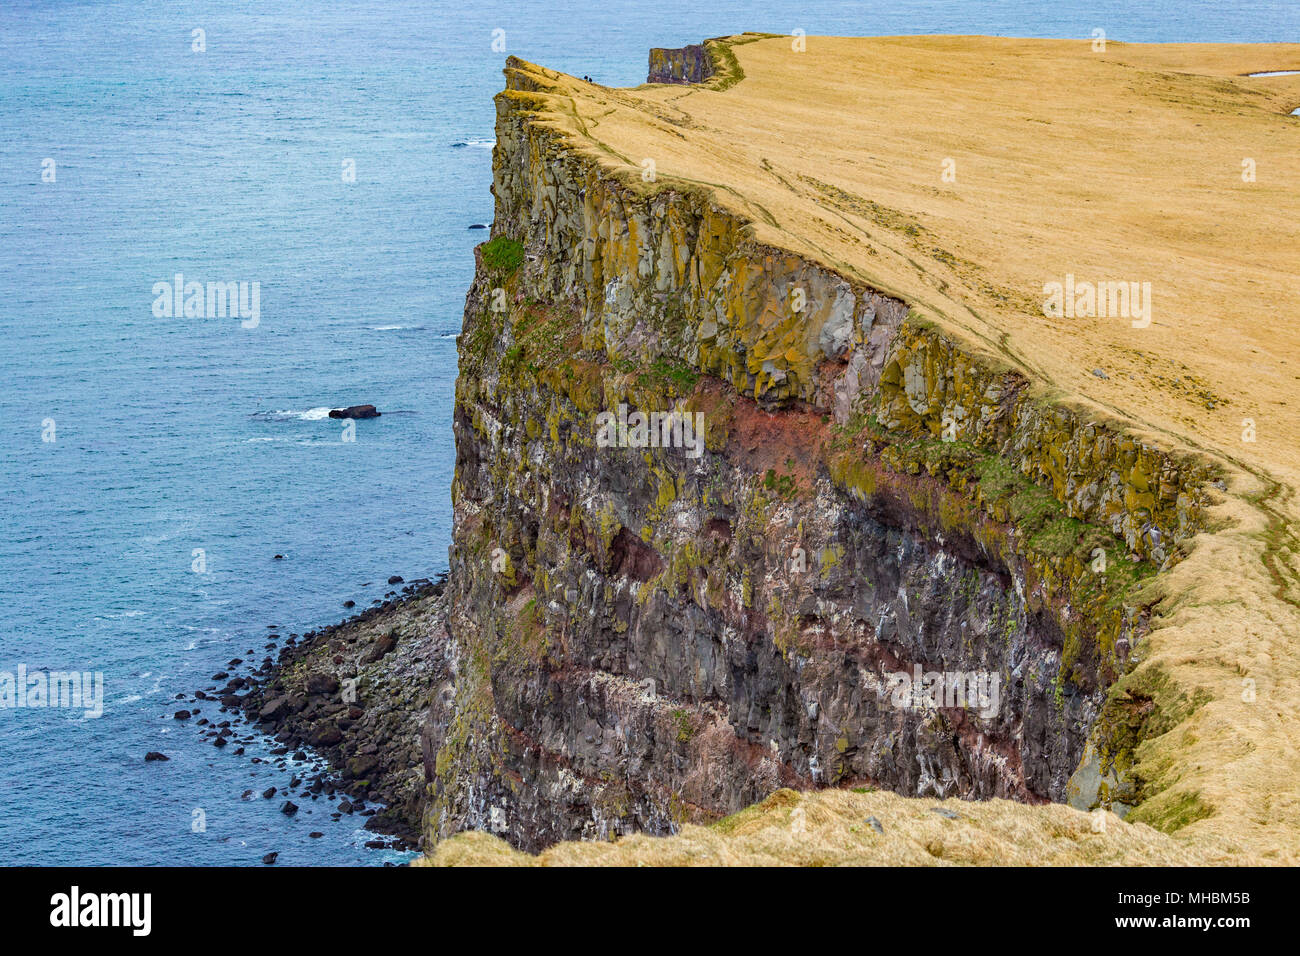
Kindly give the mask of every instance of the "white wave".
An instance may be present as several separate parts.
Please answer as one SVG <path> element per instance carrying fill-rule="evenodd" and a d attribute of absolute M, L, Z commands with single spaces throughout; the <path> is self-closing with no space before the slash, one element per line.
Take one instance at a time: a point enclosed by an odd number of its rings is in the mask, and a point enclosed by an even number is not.
<path fill-rule="evenodd" d="M 269 414 L 281 418 L 294 418 L 306 421 L 313 421 L 325 419 L 334 406 L 321 406 L 311 408 L 305 411 L 293 410 L 277 410 Z"/>
<path fill-rule="evenodd" d="M 370 331 L 380 331 L 401 330 L 406 327 L 399 325 L 383 325 L 379 326 L 370 327 Z"/>
<path fill-rule="evenodd" d="M 300 414 L 300 419 L 307 421 L 314 421 L 328 418 L 329 412 L 332 410 L 330 406 L 323 406 L 310 409 Z"/>

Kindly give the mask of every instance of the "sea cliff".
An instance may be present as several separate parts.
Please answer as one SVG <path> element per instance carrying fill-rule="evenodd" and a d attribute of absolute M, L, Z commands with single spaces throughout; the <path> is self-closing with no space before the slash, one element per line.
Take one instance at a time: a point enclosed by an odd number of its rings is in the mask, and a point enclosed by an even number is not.
<path fill-rule="evenodd" d="M 1197 796 L 1153 801 L 1165 788 L 1134 769 L 1140 746 L 1176 726 L 1207 700 L 1157 668 L 1137 669 L 1165 579 L 1204 530 L 1225 470 L 1209 458 L 1133 436 L 1121 423 L 1036 388 L 1028 371 L 976 347 L 897 296 L 815 258 L 758 239 L 752 223 L 699 184 L 647 176 L 560 107 L 576 81 L 512 58 L 497 106 L 493 238 L 477 251 L 477 273 L 466 303 L 456 401 L 455 531 L 449 586 L 450 677 L 437 688 L 423 739 L 429 794 L 426 847 L 464 830 L 484 830 L 532 853 L 565 839 L 606 840 L 636 832 L 662 835 L 733 814 L 782 788 L 888 790 L 910 797 L 1015 800 L 1130 813 L 1171 833 L 1213 812 Z M 988 675 L 1001 691 L 996 707 L 898 705 L 896 674 Z M 702 449 L 600 440 L 601 415 L 672 414 L 703 423 Z M 729 44 L 711 40 L 712 70 L 682 69 L 683 56 L 652 58 L 652 80 L 704 79 L 716 91 L 737 82 L 739 69 Z"/>
<path fill-rule="evenodd" d="M 1221 421 L 1273 398 L 1271 378 L 1243 393 L 1235 359 L 1214 345 L 1195 357 L 1156 323 L 1063 322 L 1034 297 L 1058 264 L 1107 246 L 1122 217 L 1144 222 L 1138 199 L 1064 228 L 1043 214 L 1044 201 L 1091 202 L 1095 193 L 1044 174 L 1063 154 L 1036 76 L 1068 66 L 1091 78 L 1098 110 L 1146 111 L 1151 132 L 1170 144 L 1169 176 L 1197 177 L 1202 157 L 1167 132 L 1214 114 L 1263 152 L 1280 136 L 1288 92 L 1240 77 L 1254 63 L 1300 62 L 1296 47 L 1127 47 L 1101 58 L 1063 42 L 963 38 L 806 39 L 749 34 L 651 54 L 651 86 L 613 91 L 511 57 L 497 107 L 492 237 L 478 249 L 459 342 L 450 576 L 436 607 L 438 658 L 423 687 L 424 847 L 433 862 L 1294 862 L 1300 768 L 1287 742 L 1297 723 L 1295 520 L 1290 452 L 1241 450 L 1224 442 Z M 937 137 L 934 109 L 979 109 L 990 99 L 1043 125 L 1001 173 L 965 190 L 919 176 L 908 165 Z M 1210 233 L 1190 225 L 1173 240 L 1130 244 L 1133 268 L 1181 278 L 1182 262 L 1229 254 Z M 1273 288 L 1281 262 L 1225 306 L 1223 324 L 1249 330 L 1241 300 Z M 1099 174 L 1137 176 L 1147 160 L 1111 150 L 1097 160 Z M 959 168 L 1005 161 L 989 144 L 1026 136 L 1014 123 Z M 966 77 L 942 104 L 928 99 L 930 77 Z M 1026 244 L 985 234 L 1023 229 Z M 1168 209 L 1192 223 L 1204 209 Z"/>

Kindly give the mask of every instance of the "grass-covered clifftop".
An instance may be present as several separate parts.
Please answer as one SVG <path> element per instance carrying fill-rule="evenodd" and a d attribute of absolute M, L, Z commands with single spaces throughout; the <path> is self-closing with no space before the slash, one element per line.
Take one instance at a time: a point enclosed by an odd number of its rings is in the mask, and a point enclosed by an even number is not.
<path fill-rule="evenodd" d="M 431 856 L 415 861 L 416 866 L 1052 866 L 1225 865 L 1241 859 L 1229 850 L 1206 843 L 1189 846 L 1145 825 L 1128 825 L 1110 813 L 1088 814 L 1057 804 L 1032 809 L 1004 800 L 971 802 L 930 800 L 859 790 L 832 789 L 804 795 L 783 789 L 757 804 L 707 827 L 686 825 L 673 837 L 630 836 L 615 842 L 565 842 L 534 855 L 521 853 L 499 838 L 482 832 L 467 833 L 439 844 Z"/>
<path fill-rule="evenodd" d="M 660 826 L 683 793 L 670 738 L 649 761 L 654 787 L 621 776 L 620 745 L 591 743 L 606 721 L 663 745 L 654 722 L 708 726 L 717 774 L 687 776 L 705 818 L 743 791 L 737 707 L 763 705 L 778 779 L 822 783 L 816 757 L 833 764 L 837 778 L 894 773 L 868 751 L 879 743 L 850 725 L 830 750 L 813 716 L 769 716 L 762 701 L 722 677 L 681 676 L 675 699 L 616 699 L 642 625 L 579 635 L 594 614 L 638 614 L 648 628 L 689 613 L 691 642 L 737 627 L 769 636 L 782 656 L 815 662 L 820 676 L 763 676 L 783 693 L 811 694 L 853 721 L 877 718 L 842 696 L 859 677 L 829 664 L 842 651 L 880 653 L 876 640 L 830 609 L 836 599 L 894 614 L 868 590 L 873 560 L 864 542 L 836 569 L 859 504 L 881 522 L 876 543 L 902 534 L 937 560 L 970 576 L 972 644 L 948 648 L 949 659 L 996 653 L 991 597 L 1004 601 L 1008 653 L 1052 667 L 1051 692 L 1027 690 L 1025 715 L 1057 714 L 1029 735 L 1008 726 L 983 730 L 1026 760 L 1047 756 L 1034 771 L 1001 769 L 993 789 L 1028 787 L 1027 796 L 1058 792 L 1066 733 L 1091 732 L 1078 785 L 1092 787 L 1086 805 L 1128 805 L 1166 855 L 1137 858 L 1294 861 L 1300 831 L 1300 724 L 1295 583 L 1296 418 L 1286 412 L 1295 377 L 1300 77 L 1244 78 L 1300 64 L 1300 47 L 1145 47 L 977 38 L 792 39 L 749 35 L 708 44 L 715 71 L 706 84 L 611 90 L 512 59 L 499 103 L 494 243 L 485 246 L 463 336 L 458 391 L 457 557 L 466 656 L 473 658 L 435 733 L 443 829 L 500 821 L 504 833 L 522 808 L 535 822 L 555 823 L 546 801 L 571 798 L 575 772 L 604 795 L 592 832 L 621 832 L 628 813 Z M 647 456 L 647 489 L 636 471 L 614 480 L 591 457 L 589 416 L 621 397 L 642 404 L 686 397 L 710 416 L 711 478 Z M 1044 315 L 1045 285 L 1079 280 L 1150 283 L 1150 312 L 1131 316 Z M 986 840 L 1055 832 L 1064 809 L 1000 803 L 970 814 Z M 806 523 L 824 546 L 813 590 L 771 577 L 771 560 L 743 543 L 803 541 Z M 1045 844 L 1021 862 L 1106 860 L 1081 847 Z M 527 647 L 481 609 L 499 604 L 528 628 Z M 667 649 L 691 669 L 713 661 L 707 642 Z M 752 514 L 731 501 L 770 485 L 774 510 Z M 924 650 L 926 628 L 901 627 L 892 650 Z M 498 580 L 485 564 L 498 538 L 510 552 L 508 574 Z M 913 600 L 945 575 L 910 567 Z M 571 641 L 590 685 L 566 685 Z M 437 850 L 440 861 L 484 840 L 455 837 Z M 574 717 L 598 687 L 605 713 Z M 527 774 L 555 774 L 541 800 Z M 581 568 L 598 565 L 597 589 L 589 595 Z M 725 524 L 725 539 L 683 530 Z"/>

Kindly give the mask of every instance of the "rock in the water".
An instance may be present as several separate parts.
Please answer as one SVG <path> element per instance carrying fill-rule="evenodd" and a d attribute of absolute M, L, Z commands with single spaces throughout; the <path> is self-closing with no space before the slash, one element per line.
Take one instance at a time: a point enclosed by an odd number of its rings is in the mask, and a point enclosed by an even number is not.
<path fill-rule="evenodd" d="M 362 405 L 355 405 L 340 409 L 332 409 L 329 413 L 329 417 L 335 419 L 362 419 L 379 417 L 381 413 L 371 403 Z"/>
<path fill-rule="evenodd" d="M 144 758 L 146 762 L 159 761 L 168 761 L 170 758 L 160 752 L 155 751 L 147 752 Z"/>
<path fill-rule="evenodd" d="M 281 806 L 280 811 L 287 816 L 291 816 L 297 813 L 299 809 L 297 805 L 290 801 L 287 801 Z"/>
<path fill-rule="evenodd" d="M 269 865 L 275 863 L 278 857 L 278 852 L 273 852 L 263 855 L 262 862 Z"/>

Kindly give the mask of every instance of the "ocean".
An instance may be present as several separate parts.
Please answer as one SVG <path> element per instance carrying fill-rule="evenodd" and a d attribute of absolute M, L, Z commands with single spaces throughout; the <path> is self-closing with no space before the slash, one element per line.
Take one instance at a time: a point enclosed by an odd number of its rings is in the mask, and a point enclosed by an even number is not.
<path fill-rule="evenodd" d="M 278 864 L 375 865 L 407 858 L 394 850 L 367 850 L 359 819 L 331 820 L 324 798 L 285 818 L 276 800 L 240 799 L 245 790 L 285 785 L 287 773 L 248 759 L 271 749 L 265 740 L 240 757 L 202 741 L 195 726 L 171 719 L 175 695 L 207 686 L 232 657 L 261 659 L 269 634 L 305 631 L 341 619 L 345 599 L 363 607 L 388 592 L 387 577 L 428 578 L 446 569 L 450 539 L 451 417 L 458 331 L 476 245 L 490 220 L 494 97 L 507 54 L 616 86 L 644 82 L 648 50 L 746 30 L 815 34 L 974 33 L 1088 38 L 1100 27 L 1112 41 L 1300 41 L 1300 5 L 1293 1 L 1047 2 L 673 2 L 491 3 L 239 0 L 188 3 L 7 0 L 0 11 L 0 596 L 9 622 L 0 645 L 0 676 L 49 669 L 103 674 L 103 715 L 70 708 L 0 708 L 0 865 L 260 865 L 264 853 L 279 852 Z M 245 310 L 170 308 L 179 283 L 243 283 Z M 373 402 L 383 417 L 357 422 L 351 438 L 328 408 Z M 169 761 L 145 763 L 146 751 L 162 751 Z"/>

